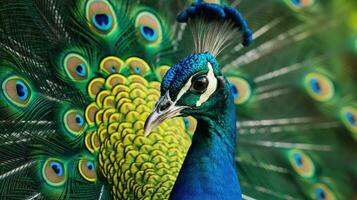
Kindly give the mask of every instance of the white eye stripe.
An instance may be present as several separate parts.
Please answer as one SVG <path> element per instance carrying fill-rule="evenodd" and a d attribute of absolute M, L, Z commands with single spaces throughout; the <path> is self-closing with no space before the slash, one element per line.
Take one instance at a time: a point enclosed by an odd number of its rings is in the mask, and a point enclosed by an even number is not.
<path fill-rule="evenodd" d="M 201 95 L 199 99 L 196 103 L 196 106 L 200 106 L 205 102 L 207 101 L 210 96 L 214 93 L 217 88 L 217 82 L 218 82 L 215 76 L 214 75 L 212 66 L 208 61 L 208 66 L 209 72 L 208 70 L 207 77 L 209 82 L 206 91 Z M 184 86 L 180 91 L 178 94 L 176 99 L 174 103 L 175 104 L 191 87 L 192 83 L 192 78 L 191 76 Z"/>
<path fill-rule="evenodd" d="M 207 84 L 209 84 L 205 92 L 201 95 L 199 99 L 196 103 L 196 106 L 200 106 L 209 99 L 210 96 L 216 91 L 217 87 L 217 80 L 215 76 L 214 75 L 213 69 L 211 64 L 208 61 L 208 66 L 209 72 L 208 70 L 207 76 L 209 83 Z"/>
<path fill-rule="evenodd" d="M 180 91 L 177 96 L 176 100 L 175 101 L 175 105 L 177 101 L 190 89 L 192 83 L 191 82 L 192 78 L 191 76 L 184 86 Z"/>

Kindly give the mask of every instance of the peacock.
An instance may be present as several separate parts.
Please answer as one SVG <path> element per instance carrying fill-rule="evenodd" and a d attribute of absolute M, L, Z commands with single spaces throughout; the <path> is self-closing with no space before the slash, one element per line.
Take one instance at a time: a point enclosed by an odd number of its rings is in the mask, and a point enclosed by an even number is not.
<path fill-rule="evenodd" d="M 357 173 L 357 98 L 356 94 L 357 32 L 357 2 L 345 0 L 146 0 L 130 1 L 126 0 L 0 0 L 0 199 L 189 199 L 191 194 L 200 194 L 195 198 L 208 199 L 218 196 L 222 199 L 314 199 L 322 200 L 356 199 Z M 218 130 L 228 140 L 221 141 L 210 133 Z M 226 16 L 234 17 L 233 23 Z"/>

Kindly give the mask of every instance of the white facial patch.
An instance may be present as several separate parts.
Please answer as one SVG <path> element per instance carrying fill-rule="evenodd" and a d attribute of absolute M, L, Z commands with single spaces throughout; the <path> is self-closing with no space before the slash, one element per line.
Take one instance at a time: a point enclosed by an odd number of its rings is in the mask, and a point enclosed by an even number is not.
<path fill-rule="evenodd" d="M 205 92 L 201 95 L 199 99 L 196 103 L 196 106 L 200 106 L 205 102 L 207 101 L 210 96 L 214 93 L 217 88 L 217 82 L 218 82 L 215 76 L 214 75 L 213 69 L 211 64 L 208 61 L 208 71 L 207 76 L 209 83 Z M 192 82 L 192 78 L 191 76 L 184 86 L 180 91 L 177 96 L 176 100 L 175 100 L 174 104 L 191 88 Z"/>
<path fill-rule="evenodd" d="M 184 86 L 180 91 L 177 96 L 177 97 L 175 101 L 175 105 L 177 101 L 190 89 L 191 85 L 191 82 L 192 78 L 191 76 Z"/>
<path fill-rule="evenodd" d="M 213 69 L 211 64 L 208 61 L 208 66 L 209 72 L 208 70 L 207 76 L 209 83 L 209 84 L 205 92 L 201 95 L 199 99 L 196 103 L 196 106 L 200 106 L 209 99 L 210 96 L 216 91 L 217 87 L 217 82 L 218 82 L 215 76 L 214 75 Z"/>

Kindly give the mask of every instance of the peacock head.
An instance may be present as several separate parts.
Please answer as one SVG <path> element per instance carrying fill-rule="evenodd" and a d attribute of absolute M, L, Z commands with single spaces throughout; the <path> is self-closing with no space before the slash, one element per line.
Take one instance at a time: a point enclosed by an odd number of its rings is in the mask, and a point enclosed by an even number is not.
<path fill-rule="evenodd" d="M 144 128 L 146 137 L 150 132 L 150 131 L 164 121 L 179 116 L 192 116 L 199 120 L 200 119 L 207 119 L 214 116 L 216 109 L 220 109 L 216 105 L 222 104 L 222 100 L 227 96 L 228 87 L 226 87 L 226 82 L 220 71 L 218 61 L 209 53 L 194 53 L 172 66 L 168 71 L 164 77 L 161 86 L 161 97 L 157 103 L 154 110 L 147 119 Z"/>
<path fill-rule="evenodd" d="M 234 8 L 218 4 L 207 3 L 199 0 L 178 15 L 177 21 L 181 23 L 188 23 L 192 29 L 194 44 L 194 52 L 207 52 L 205 53 L 194 53 L 179 62 L 170 68 L 163 79 L 161 86 L 161 97 L 154 110 L 146 120 L 144 128 L 145 136 L 149 134 L 151 130 L 166 120 L 178 116 L 185 116 L 189 115 L 194 117 L 198 120 L 210 120 L 217 118 L 216 114 L 222 111 L 222 105 L 229 102 L 224 101 L 229 95 L 230 90 L 226 81 L 223 77 L 220 71 L 218 61 L 214 58 L 225 48 L 229 46 L 230 42 L 237 39 L 241 33 L 243 39 L 242 46 L 248 46 L 252 41 L 253 35 L 242 15 Z"/>

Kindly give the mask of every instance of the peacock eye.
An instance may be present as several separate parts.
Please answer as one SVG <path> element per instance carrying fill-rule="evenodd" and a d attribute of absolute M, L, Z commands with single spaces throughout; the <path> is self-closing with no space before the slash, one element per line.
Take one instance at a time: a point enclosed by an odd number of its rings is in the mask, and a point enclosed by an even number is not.
<path fill-rule="evenodd" d="M 76 81 L 83 81 L 87 79 L 89 74 L 89 66 L 86 61 L 83 57 L 75 53 L 70 53 L 64 58 L 63 63 L 65 71 L 70 79 Z"/>
<path fill-rule="evenodd" d="M 82 177 L 88 181 L 93 182 L 95 182 L 97 178 L 97 174 L 95 163 L 92 161 L 87 159 L 83 159 L 79 161 L 78 166 L 79 171 Z"/>
<path fill-rule="evenodd" d="M 29 85 L 25 80 L 20 77 L 16 76 L 14 76 L 5 80 L 2 85 L 3 90 L 8 100 L 18 106 L 22 107 L 27 106 L 31 98 L 31 89 Z"/>
<path fill-rule="evenodd" d="M 308 178 L 313 176 L 315 173 L 315 166 L 311 158 L 301 150 L 300 150 L 293 149 L 289 151 L 289 160 L 291 165 L 296 173 L 301 176 L 304 177 Z"/>
<path fill-rule="evenodd" d="M 322 200 L 332 200 L 336 199 L 336 197 L 334 193 L 332 192 L 328 186 L 322 183 L 318 183 L 313 186 L 313 191 L 312 195 L 313 199 Z"/>
<path fill-rule="evenodd" d="M 191 87 L 191 91 L 197 92 L 199 93 L 203 93 L 207 88 L 209 83 L 208 79 L 205 74 L 204 76 L 200 76 L 193 80 L 192 86 Z"/>
<path fill-rule="evenodd" d="M 112 32 L 115 30 L 116 24 L 116 16 L 111 4 L 109 2 L 102 0 L 103 1 L 97 0 L 89 0 L 88 2 L 87 0 L 86 13 L 86 17 L 91 29 L 96 32 L 102 34 L 108 34 Z"/>
<path fill-rule="evenodd" d="M 71 133 L 75 135 L 78 135 L 83 133 L 86 127 L 86 125 L 84 117 L 82 113 L 76 110 L 70 109 L 72 110 L 67 111 L 64 116 L 64 121 L 66 129 Z"/>
<path fill-rule="evenodd" d="M 137 15 L 135 24 L 137 31 L 137 33 L 140 38 L 144 42 L 149 45 L 154 45 L 160 43 L 162 40 L 162 31 L 161 24 L 158 18 L 153 14 L 149 12 L 145 11 L 141 12 Z"/>
<path fill-rule="evenodd" d="M 43 177 L 47 183 L 53 186 L 60 186 L 64 184 L 66 180 L 66 169 L 64 164 L 62 161 L 54 159 L 49 159 L 44 163 L 43 168 Z"/>

